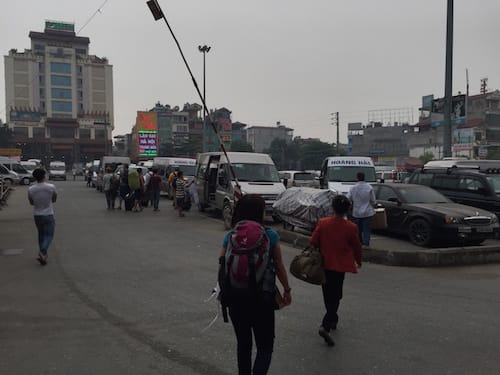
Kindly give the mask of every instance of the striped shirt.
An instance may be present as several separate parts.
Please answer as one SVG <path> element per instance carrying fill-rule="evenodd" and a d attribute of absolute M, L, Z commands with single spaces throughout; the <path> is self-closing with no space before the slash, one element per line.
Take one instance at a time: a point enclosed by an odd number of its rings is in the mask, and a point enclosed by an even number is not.
<path fill-rule="evenodd" d="M 186 186 L 185 188 L 186 182 L 181 178 L 182 179 L 177 178 L 176 183 L 176 198 L 184 198 L 186 193 Z"/>

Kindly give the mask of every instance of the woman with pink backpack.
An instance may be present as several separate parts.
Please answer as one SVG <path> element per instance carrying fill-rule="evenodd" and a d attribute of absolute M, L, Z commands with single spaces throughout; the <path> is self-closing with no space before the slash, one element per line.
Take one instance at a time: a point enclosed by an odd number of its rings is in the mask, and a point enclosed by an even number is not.
<path fill-rule="evenodd" d="M 278 291 L 276 285 L 276 275 L 284 290 L 283 303 L 288 306 L 291 302 L 291 291 L 282 258 L 279 236 L 274 229 L 263 227 L 265 208 L 265 202 L 262 197 L 255 195 L 245 195 L 237 202 L 234 210 L 232 230 L 227 233 L 223 242 L 223 248 L 220 254 L 219 284 L 221 291 L 219 296 L 223 309 L 228 309 L 237 340 L 238 375 L 266 375 L 271 363 L 274 342 L 276 298 Z M 255 338 L 257 350 L 256 356 L 252 367 L 252 333 Z"/>

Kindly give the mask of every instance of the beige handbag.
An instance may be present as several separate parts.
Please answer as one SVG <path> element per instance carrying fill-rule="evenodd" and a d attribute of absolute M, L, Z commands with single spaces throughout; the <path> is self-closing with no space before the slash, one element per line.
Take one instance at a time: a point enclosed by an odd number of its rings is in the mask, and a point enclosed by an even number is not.
<path fill-rule="evenodd" d="M 303 281 L 316 285 L 321 285 L 325 283 L 325 273 L 323 267 L 322 255 L 319 250 L 311 247 L 306 247 L 302 252 L 293 259 L 290 265 L 290 273 L 297 278 Z"/>

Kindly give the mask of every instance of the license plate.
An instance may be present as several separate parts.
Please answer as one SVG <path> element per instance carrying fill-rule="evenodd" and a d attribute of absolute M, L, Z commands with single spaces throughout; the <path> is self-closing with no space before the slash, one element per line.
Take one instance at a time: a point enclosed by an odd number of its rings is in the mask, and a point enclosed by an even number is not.
<path fill-rule="evenodd" d="M 483 233 L 488 233 L 493 232 L 493 229 L 490 227 L 480 227 L 475 229 L 477 230 L 475 231 Z"/>

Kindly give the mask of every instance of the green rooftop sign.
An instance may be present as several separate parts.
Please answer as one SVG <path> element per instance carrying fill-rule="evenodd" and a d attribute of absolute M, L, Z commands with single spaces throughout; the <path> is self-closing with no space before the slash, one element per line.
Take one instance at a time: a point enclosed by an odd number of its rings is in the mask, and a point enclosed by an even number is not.
<path fill-rule="evenodd" d="M 54 30 L 63 31 L 74 32 L 74 24 L 72 23 L 68 23 L 52 21 L 46 21 L 45 24 L 45 29 L 48 30 Z"/>

